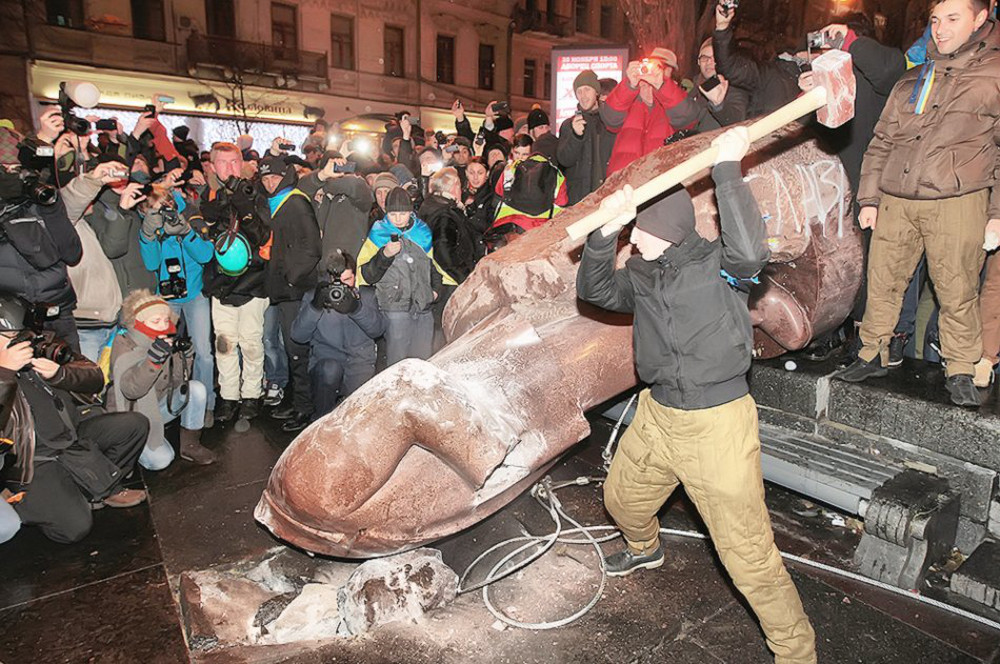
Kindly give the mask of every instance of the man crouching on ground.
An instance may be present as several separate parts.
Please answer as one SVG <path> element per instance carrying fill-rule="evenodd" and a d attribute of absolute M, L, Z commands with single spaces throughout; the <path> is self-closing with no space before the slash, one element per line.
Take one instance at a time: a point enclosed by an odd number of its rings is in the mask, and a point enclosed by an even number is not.
<path fill-rule="evenodd" d="M 630 186 L 607 197 L 601 204 L 620 215 L 588 237 L 576 280 L 580 299 L 612 311 L 634 313 L 634 350 L 639 377 L 651 386 L 640 393 L 638 409 L 615 454 L 604 490 L 605 506 L 623 533 L 628 548 L 605 559 L 610 576 L 624 576 L 641 568 L 656 568 L 664 563 L 657 512 L 681 482 L 706 523 L 723 565 L 758 617 L 777 664 L 815 664 L 815 634 L 776 547 L 764 498 L 757 413 L 746 379 L 752 357 L 752 332 L 747 303 L 750 282 L 768 262 L 767 233 L 755 198 L 742 179 L 740 163 L 750 146 L 746 129 L 741 127 L 726 132 L 713 141 L 720 149 L 713 172 L 720 216 L 721 238 L 709 243 L 695 232 L 695 212 L 688 192 L 679 187 L 637 214 Z M 633 219 L 637 220 L 630 239 L 638 251 L 622 269 L 615 269 L 619 233 Z"/>

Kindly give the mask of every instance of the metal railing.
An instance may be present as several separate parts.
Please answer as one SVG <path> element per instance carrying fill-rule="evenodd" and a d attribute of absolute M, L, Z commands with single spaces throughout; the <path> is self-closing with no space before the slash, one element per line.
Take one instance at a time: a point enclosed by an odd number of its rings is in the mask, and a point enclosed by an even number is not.
<path fill-rule="evenodd" d="M 280 75 L 292 74 L 327 81 L 328 77 L 327 54 L 259 43 L 248 42 L 229 38 L 200 35 L 192 35 L 187 42 L 187 60 L 189 65 L 212 65 L 253 72 Z"/>

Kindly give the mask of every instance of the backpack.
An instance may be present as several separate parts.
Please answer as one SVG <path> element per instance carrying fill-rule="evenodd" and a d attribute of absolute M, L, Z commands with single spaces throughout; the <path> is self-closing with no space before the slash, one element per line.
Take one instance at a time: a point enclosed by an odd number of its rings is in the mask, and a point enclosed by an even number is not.
<path fill-rule="evenodd" d="M 526 160 L 518 162 L 514 165 L 513 176 L 508 186 L 505 186 L 504 203 L 521 212 L 533 216 L 537 216 L 547 213 L 552 217 L 555 198 L 559 184 L 560 172 L 552 162 L 540 155 L 533 155 Z"/>

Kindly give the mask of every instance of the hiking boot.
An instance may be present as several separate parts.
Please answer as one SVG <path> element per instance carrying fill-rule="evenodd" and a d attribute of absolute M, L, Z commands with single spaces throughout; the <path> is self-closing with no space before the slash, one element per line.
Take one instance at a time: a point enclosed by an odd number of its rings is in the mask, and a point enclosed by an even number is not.
<path fill-rule="evenodd" d="M 268 383 L 263 399 L 263 404 L 266 406 L 271 407 L 278 406 L 283 401 L 284 395 L 283 388 L 273 383 Z"/>
<path fill-rule="evenodd" d="M 843 339 L 839 330 L 836 330 L 820 339 L 815 340 L 807 346 L 803 353 L 803 357 L 809 361 L 820 362 L 827 360 L 835 351 L 843 345 Z"/>
<path fill-rule="evenodd" d="M 889 352 L 888 367 L 893 368 L 901 365 L 904 358 L 904 350 L 911 336 L 906 333 L 896 333 L 890 341 Z"/>
<path fill-rule="evenodd" d="M 640 569 L 654 569 L 663 565 L 665 557 L 663 552 L 662 545 L 658 545 L 656 549 L 646 554 L 638 554 L 634 552 L 627 545 L 625 550 L 606 557 L 604 561 L 607 575 L 613 577 L 621 577 L 626 576 Z"/>
<path fill-rule="evenodd" d="M 311 415 L 300 413 L 296 411 L 292 417 L 286 418 L 281 428 L 282 431 L 291 433 L 300 431 L 308 426 L 311 420 Z"/>
<path fill-rule="evenodd" d="M 214 412 L 211 410 L 206 410 L 203 423 L 203 429 L 209 429 L 213 427 L 215 421 Z"/>
<path fill-rule="evenodd" d="M 859 383 L 873 377 L 879 377 L 887 375 L 888 369 L 882 366 L 880 357 L 876 356 L 873 360 L 867 362 L 860 358 L 856 360 L 844 370 L 835 375 L 835 377 L 846 382 L 855 383 Z"/>
<path fill-rule="evenodd" d="M 202 431 L 186 429 L 182 427 L 180 434 L 180 454 L 181 458 L 197 465 L 210 465 L 216 461 L 216 454 L 207 448 L 203 446 L 200 440 Z"/>
<path fill-rule="evenodd" d="M 243 399 L 240 404 L 241 418 L 248 420 L 252 420 L 260 414 L 261 410 L 261 398 L 249 398 L 247 399 Z"/>
<path fill-rule="evenodd" d="M 856 361 L 863 345 L 859 336 L 856 332 L 843 346 L 843 352 L 838 362 L 838 368 L 843 369 L 848 367 Z"/>
<path fill-rule="evenodd" d="M 128 508 L 136 506 L 145 501 L 147 497 L 146 491 L 141 489 L 123 489 L 106 498 L 102 502 L 102 506 L 106 506 L 114 508 Z"/>
<path fill-rule="evenodd" d="M 298 413 L 298 412 L 293 405 L 288 405 L 284 407 L 275 409 L 271 411 L 270 416 L 272 419 L 279 420 L 288 420 L 294 418 Z"/>
<path fill-rule="evenodd" d="M 222 424 L 231 420 L 236 416 L 239 406 L 239 402 L 235 400 L 223 399 L 220 398 L 214 413 L 214 419 Z"/>
<path fill-rule="evenodd" d="M 974 384 L 973 380 L 973 376 L 965 374 L 959 374 L 948 377 L 945 385 L 950 395 L 952 403 L 959 406 L 977 408 L 981 406 L 981 401 L 979 393 Z"/>
<path fill-rule="evenodd" d="M 986 388 L 990 386 L 994 379 L 994 365 L 989 359 L 984 357 L 974 366 L 974 385 L 978 388 Z"/>

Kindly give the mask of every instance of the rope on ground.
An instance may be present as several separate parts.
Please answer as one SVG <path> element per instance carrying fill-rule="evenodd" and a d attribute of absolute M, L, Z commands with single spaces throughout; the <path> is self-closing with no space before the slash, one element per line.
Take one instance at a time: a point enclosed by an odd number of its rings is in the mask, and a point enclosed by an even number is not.
<path fill-rule="evenodd" d="M 521 536 L 502 541 L 483 552 L 466 568 L 459 581 L 459 594 L 481 590 L 485 605 L 494 617 L 509 626 L 533 630 L 545 630 L 563 627 L 581 618 L 594 608 L 602 597 L 608 577 L 600 544 L 619 538 L 622 533 L 613 525 L 584 526 L 567 514 L 555 492 L 570 486 L 584 486 L 603 483 L 607 476 L 581 476 L 573 480 L 554 482 L 547 476 L 531 489 L 531 495 L 548 513 L 554 524 L 554 531 L 545 535 L 532 535 L 526 532 Z M 598 556 L 601 578 L 595 593 L 583 607 L 571 615 L 555 620 L 536 623 L 523 622 L 510 617 L 494 605 L 489 593 L 490 587 L 497 582 L 527 567 L 545 555 L 557 543 L 592 546 Z M 862 575 L 781 551 L 782 558 L 796 564 L 813 568 L 874 587 L 936 608 L 996 630 L 1000 632 L 1000 623 L 948 604 Z M 492 553 L 514 545 L 520 545 L 497 562 L 483 579 L 474 585 L 466 586 L 466 582 L 473 571 Z M 632 404 L 630 400 L 615 426 L 603 455 L 607 472 L 611 457 L 610 452 L 616 440 L 622 421 Z M 660 534 L 691 539 L 707 540 L 708 536 L 698 531 L 660 528 Z M 575 527 L 564 529 L 564 522 Z M 597 536 L 601 531 L 608 534 Z"/>

